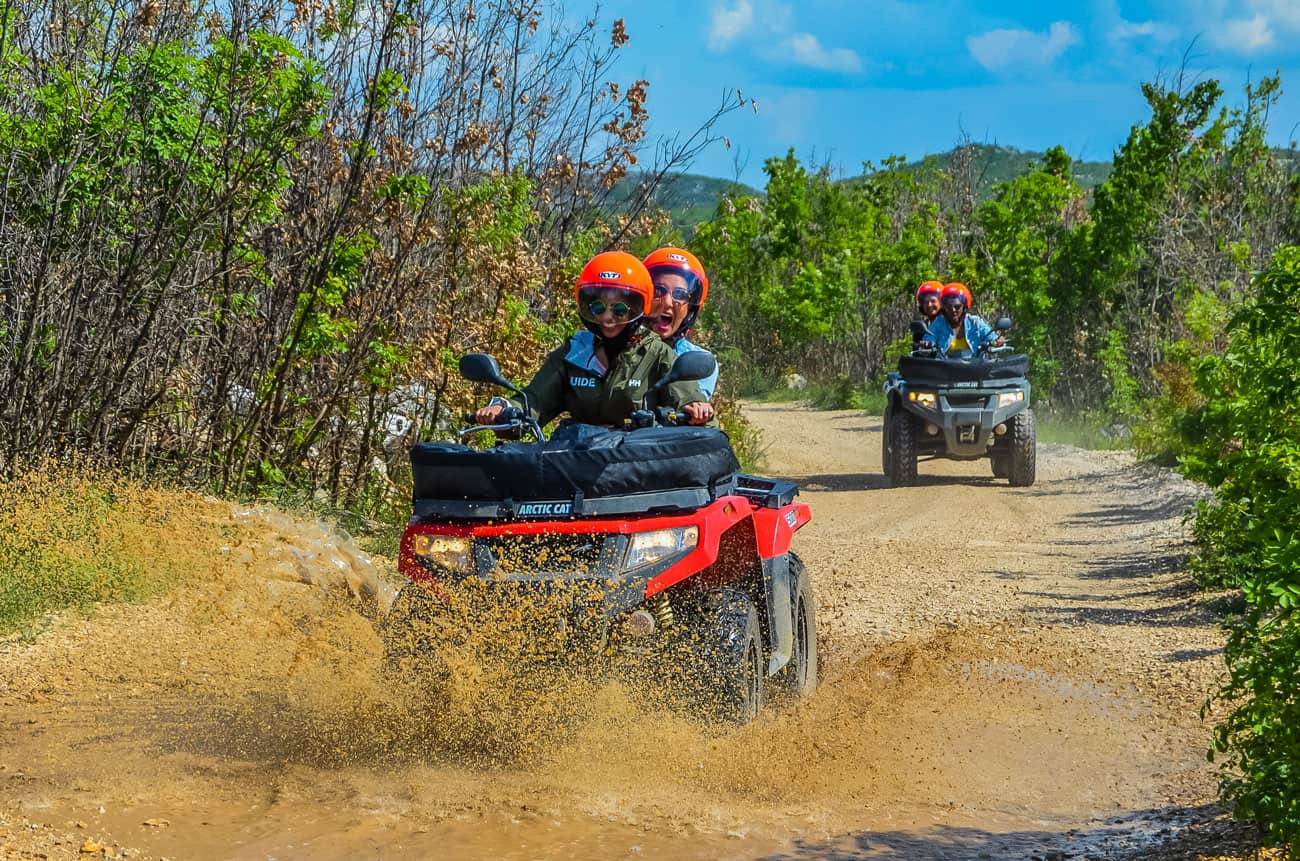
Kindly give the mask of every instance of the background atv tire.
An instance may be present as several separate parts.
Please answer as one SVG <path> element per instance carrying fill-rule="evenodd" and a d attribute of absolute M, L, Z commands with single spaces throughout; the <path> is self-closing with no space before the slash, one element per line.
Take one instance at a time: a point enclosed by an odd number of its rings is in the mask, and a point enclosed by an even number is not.
<path fill-rule="evenodd" d="M 795 582 L 793 593 L 794 639 L 790 661 L 772 679 L 773 691 L 776 697 L 783 701 L 793 701 L 813 693 L 817 687 L 818 667 L 818 655 L 816 635 L 816 615 L 811 583 L 801 559 L 795 553 L 789 553 L 790 570 Z"/>
<path fill-rule="evenodd" d="M 892 486 L 910 486 L 916 484 L 917 476 L 918 421 L 909 413 L 900 409 L 891 416 L 887 432 L 889 437 L 888 460 L 886 474 Z"/>
<path fill-rule="evenodd" d="M 708 718 L 735 724 L 743 724 L 755 719 L 763 704 L 765 669 L 758 612 L 753 600 L 744 592 L 734 589 L 723 589 L 709 595 L 693 625 L 692 637 L 695 667 L 691 673 L 689 697 L 698 711 Z"/>
<path fill-rule="evenodd" d="M 882 421 L 882 473 L 887 476 L 890 476 L 891 453 L 890 450 L 890 426 L 894 413 L 894 406 L 891 398 L 891 402 L 886 407 Z"/>
<path fill-rule="evenodd" d="M 990 456 L 990 460 L 992 475 L 996 478 L 1007 478 L 1009 467 L 1009 455 L 1005 453 L 995 453 Z"/>
<path fill-rule="evenodd" d="M 1034 483 L 1036 476 L 1036 438 L 1035 419 L 1032 410 L 1027 409 L 1013 416 L 1010 424 L 1011 448 L 1007 476 L 1010 485 L 1014 487 L 1027 487 Z"/>

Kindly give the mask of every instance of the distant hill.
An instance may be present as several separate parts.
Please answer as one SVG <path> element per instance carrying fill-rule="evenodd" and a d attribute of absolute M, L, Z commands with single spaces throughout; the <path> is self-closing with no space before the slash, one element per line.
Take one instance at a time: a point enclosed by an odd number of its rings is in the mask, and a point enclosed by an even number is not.
<path fill-rule="evenodd" d="M 696 225 L 713 217 L 719 202 L 726 194 L 761 196 L 761 190 L 729 180 L 692 174 L 673 174 L 666 178 L 655 196 L 655 204 L 671 214 L 673 224 L 689 239 Z M 989 199 L 996 185 L 1010 180 L 1028 171 L 1033 164 L 1042 162 L 1045 153 L 1019 150 L 1011 147 L 986 144 L 972 144 L 971 149 L 972 167 L 981 200 Z M 1110 174 L 1111 162 L 1075 161 L 1073 167 L 1075 179 L 1088 192 L 1103 183 Z M 909 163 L 909 169 L 921 171 L 950 169 L 959 154 L 957 148 L 941 154 L 927 155 L 923 159 Z M 622 181 L 615 187 L 611 201 L 615 206 L 632 198 L 645 175 L 635 174 Z"/>
<path fill-rule="evenodd" d="M 969 148 L 971 152 L 972 168 L 981 200 L 990 199 L 995 185 L 1008 181 L 1029 171 L 1032 166 L 1043 161 L 1045 154 L 1041 152 L 1024 151 L 1011 147 L 986 144 L 972 144 Z M 1082 161 L 1076 160 L 1072 166 L 1075 179 L 1085 191 L 1090 191 L 1105 182 L 1113 168 L 1111 162 Z M 916 170 L 949 170 L 963 148 L 955 148 L 945 153 L 927 156 L 909 166 Z"/>
<path fill-rule="evenodd" d="M 657 207 L 670 213 L 673 225 L 688 238 L 693 234 L 695 226 L 713 217 L 718 204 L 729 191 L 734 196 L 754 196 L 763 194 L 760 190 L 729 180 L 693 174 L 669 174 L 655 193 L 654 203 Z M 619 183 L 612 192 L 611 203 L 617 205 L 632 198 L 638 189 L 638 185 L 646 180 L 644 175 L 637 174 L 630 176 Z"/>

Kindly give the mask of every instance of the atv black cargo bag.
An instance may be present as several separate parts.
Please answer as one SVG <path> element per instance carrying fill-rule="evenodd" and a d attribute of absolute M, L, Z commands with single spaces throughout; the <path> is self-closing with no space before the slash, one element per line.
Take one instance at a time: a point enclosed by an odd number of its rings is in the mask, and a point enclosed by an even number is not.
<path fill-rule="evenodd" d="M 511 443 L 488 449 L 475 449 L 459 444 L 429 442 L 416 444 L 410 451 L 416 500 L 528 501 L 582 498 L 587 499 L 661 491 L 698 489 L 710 492 L 740 471 L 726 434 L 719 430 L 701 427 L 649 428 L 626 432 L 585 425 L 562 425 L 546 443 Z"/>
<path fill-rule="evenodd" d="M 899 369 L 903 379 L 910 383 L 922 385 L 937 386 L 958 382 L 996 381 L 1026 377 L 1028 373 L 1028 356 L 1024 354 L 1012 354 L 1001 358 L 949 359 L 904 356 L 900 358 Z"/>

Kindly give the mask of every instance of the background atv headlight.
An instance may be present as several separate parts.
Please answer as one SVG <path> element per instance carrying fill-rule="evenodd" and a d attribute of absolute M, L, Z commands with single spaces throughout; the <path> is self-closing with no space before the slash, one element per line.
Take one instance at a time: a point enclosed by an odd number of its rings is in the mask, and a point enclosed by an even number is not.
<path fill-rule="evenodd" d="M 698 542 L 698 526 L 686 526 L 633 534 L 629 547 L 624 569 L 629 570 L 639 568 L 680 552 L 694 548 Z"/>
<path fill-rule="evenodd" d="M 412 536 L 411 547 L 413 554 L 423 561 L 450 571 L 463 573 L 470 571 L 470 541 L 466 538 L 418 533 Z"/>
<path fill-rule="evenodd" d="M 1000 407 L 1012 405 L 1016 403 L 1022 402 L 1024 398 L 1024 394 L 1022 390 L 1017 390 L 1012 392 L 1000 393 L 998 397 L 998 406 Z"/>
<path fill-rule="evenodd" d="M 930 408 L 935 408 L 936 404 L 936 394 L 928 392 L 909 392 L 909 399 L 920 406 Z"/>

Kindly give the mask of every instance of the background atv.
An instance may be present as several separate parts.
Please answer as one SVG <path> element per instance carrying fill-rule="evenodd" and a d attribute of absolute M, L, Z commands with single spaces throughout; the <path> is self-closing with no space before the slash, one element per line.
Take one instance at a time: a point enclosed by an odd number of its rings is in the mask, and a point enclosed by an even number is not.
<path fill-rule="evenodd" d="M 817 674 L 816 617 L 809 575 L 789 547 L 794 533 L 811 519 L 793 483 L 741 475 L 725 434 L 712 428 L 660 426 L 680 417 L 663 409 L 638 411 L 625 432 L 574 424 L 560 427 L 551 439 L 518 411 L 503 413 L 501 425 L 468 427 L 460 436 L 487 429 L 529 433 L 536 441 L 476 450 L 459 444 L 419 443 L 411 451 L 415 489 L 414 512 L 400 544 L 399 568 L 408 580 L 383 627 L 390 663 L 430 660 L 474 622 L 474 603 L 487 610 L 516 605 L 529 642 L 552 644 L 509 657 L 518 662 L 565 659 L 660 665 L 692 706 L 712 717 L 741 723 L 755 717 L 769 692 L 796 698 L 815 689 Z M 474 353 L 461 361 L 461 375 L 476 382 L 491 382 L 518 393 L 489 356 Z M 676 380 L 705 378 L 716 365 L 710 353 L 683 354 L 657 389 Z"/>
<path fill-rule="evenodd" d="M 1009 347 L 987 348 L 978 356 L 946 357 L 929 348 L 918 348 L 900 359 L 899 371 L 890 373 L 884 388 L 887 400 L 883 424 L 882 467 L 893 486 L 907 486 L 916 483 L 918 458 L 965 460 L 989 458 L 994 477 L 1006 477 L 1011 486 L 1032 486 L 1036 470 L 1036 436 L 1034 416 L 1029 406 L 1028 356 L 1012 353 Z M 913 323 L 913 334 L 918 341 L 930 332 L 920 321 Z M 1000 318 L 994 328 L 1003 333 L 1011 327 L 1010 319 Z"/>

